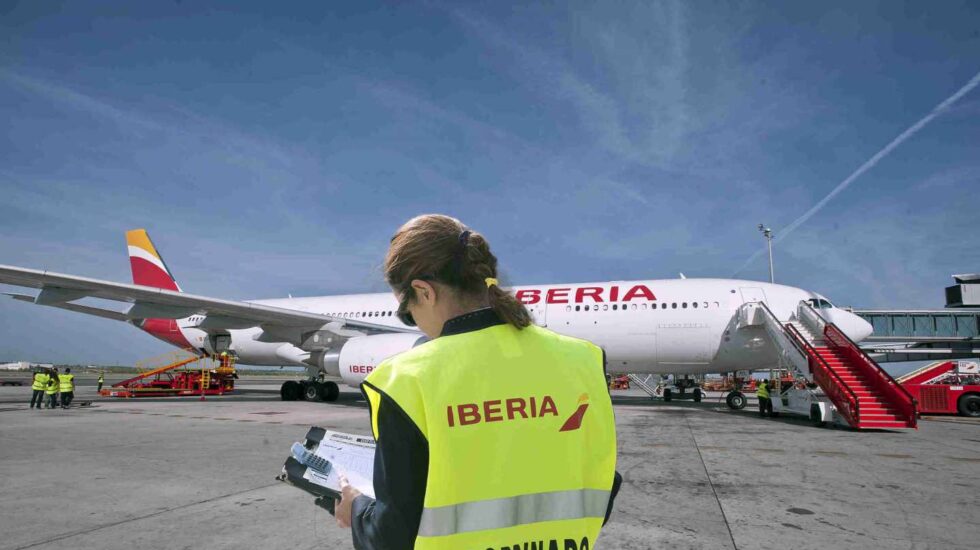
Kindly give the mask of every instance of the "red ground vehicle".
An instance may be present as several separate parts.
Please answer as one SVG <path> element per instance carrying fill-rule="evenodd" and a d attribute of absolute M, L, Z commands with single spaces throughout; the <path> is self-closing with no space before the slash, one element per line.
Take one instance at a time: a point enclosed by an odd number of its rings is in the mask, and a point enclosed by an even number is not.
<path fill-rule="evenodd" d="M 918 402 L 918 409 L 921 414 L 958 414 L 971 417 L 980 417 L 980 365 L 974 362 L 953 360 L 933 363 L 896 379 Z"/>

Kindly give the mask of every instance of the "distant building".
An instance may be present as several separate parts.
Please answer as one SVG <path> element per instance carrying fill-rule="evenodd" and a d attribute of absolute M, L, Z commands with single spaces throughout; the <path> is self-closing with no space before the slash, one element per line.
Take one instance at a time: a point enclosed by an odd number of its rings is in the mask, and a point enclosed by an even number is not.
<path fill-rule="evenodd" d="M 980 273 L 975 274 L 966 274 L 952 275 L 956 284 L 945 289 L 946 303 L 946 308 L 975 308 L 980 307 Z"/>
<path fill-rule="evenodd" d="M 32 363 L 24 361 L 17 362 L 7 363 L 0 364 L 0 370 L 15 371 L 26 371 L 35 368 L 52 368 L 53 364 L 44 364 Z"/>

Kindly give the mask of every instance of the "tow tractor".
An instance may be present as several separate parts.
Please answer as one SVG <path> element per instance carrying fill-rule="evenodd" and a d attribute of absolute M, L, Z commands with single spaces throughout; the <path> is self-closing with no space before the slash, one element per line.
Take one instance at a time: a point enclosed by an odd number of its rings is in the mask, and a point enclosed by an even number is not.
<path fill-rule="evenodd" d="M 980 363 L 954 360 L 935 362 L 898 378 L 898 382 L 913 396 L 918 400 L 920 413 L 931 414 L 957 414 L 970 417 L 980 417 Z"/>

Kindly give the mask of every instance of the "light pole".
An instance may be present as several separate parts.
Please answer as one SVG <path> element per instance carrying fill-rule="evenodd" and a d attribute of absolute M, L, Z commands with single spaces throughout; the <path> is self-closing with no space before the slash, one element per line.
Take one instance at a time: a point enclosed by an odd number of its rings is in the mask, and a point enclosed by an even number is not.
<path fill-rule="evenodd" d="M 763 234 L 767 240 L 768 247 L 769 259 L 770 283 L 774 283 L 774 273 L 772 249 L 772 242 L 773 234 L 772 229 L 760 223 L 758 226 L 758 230 L 763 233 Z"/>

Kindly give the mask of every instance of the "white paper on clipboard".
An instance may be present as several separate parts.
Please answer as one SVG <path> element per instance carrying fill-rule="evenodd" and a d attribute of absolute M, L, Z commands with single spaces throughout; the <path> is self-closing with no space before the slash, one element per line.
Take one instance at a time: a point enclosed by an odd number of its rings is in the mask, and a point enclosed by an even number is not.
<path fill-rule="evenodd" d="M 336 491 L 340 492 L 339 475 L 344 475 L 350 484 L 364 495 L 375 498 L 373 482 L 373 469 L 376 443 L 372 437 L 328 431 L 312 454 L 330 463 L 325 476 L 322 469 L 307 468 L 303 477 L 309 481 Z"/>

